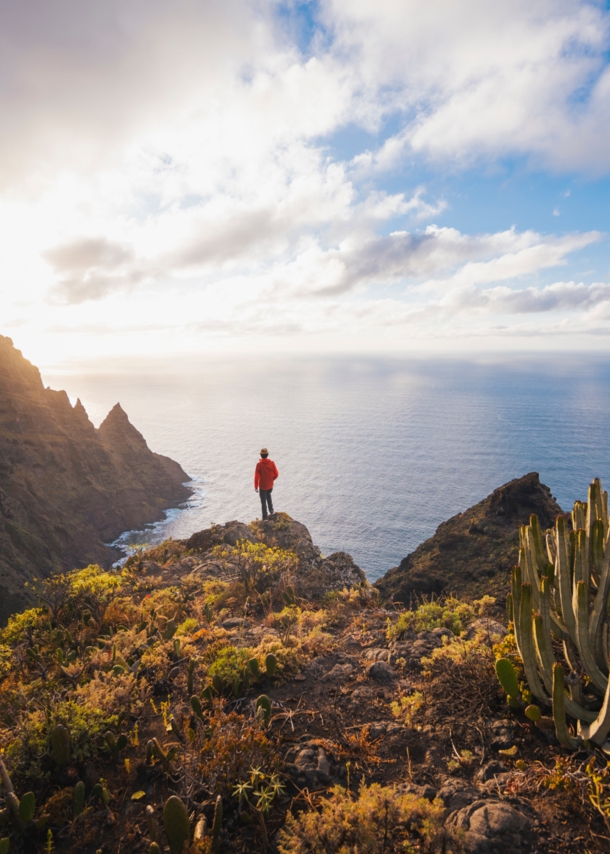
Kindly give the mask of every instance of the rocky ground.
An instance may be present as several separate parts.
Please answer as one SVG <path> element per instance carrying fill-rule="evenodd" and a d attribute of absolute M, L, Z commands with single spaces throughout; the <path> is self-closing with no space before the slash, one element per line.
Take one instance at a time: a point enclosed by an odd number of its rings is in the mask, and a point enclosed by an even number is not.
<path fill-rule="evenodd" d="M 230 523 L 197 533 L 187 541 L 170 541 L 131 559 L 118 589 L 103 575 L 75 575 L 66 586 L 45 589 L 46 611 L 12 620 L 2 637 L 0 748 L 18 794 L 35 791 L 37 806 L 35 821 L 19 832 L 7 825 L 13 851 L 44 851 L 50 830 L 53 851 L 103 854 L 148 851 L 154 834 L 162 851 L 168 844 L 162 828 L 164 803 L 174 793 L 187 805 L 191 828 L 190 851 L 255 852 L 425 851 L 476 854 L 590 854 L 610 850 L 610 829 L 602 814 L 610 801 L 605 757 L 589 753 L 569 754 L 559 747 L 552 732 L 540 729 L 508 707 L 494 676 L 494 645 L 514 654 L 507 628 L 490 598 L 428 602 L 413 611 L 384 604 L 348 555 L 320 556 L 305 527 L 281 513 L 264 523 Z M 68 765 L 59 766 L 52 750 L 52 731 L 59 722 L 70 731 L 72 748 Z M 86 784 L 86 809 L 76 818 L 72 811 L 73 788 L 79 779 Z M 104 731 L 130 736 L 118 754 L 108 748 Z M 224 805 L 221 828 L 215 842 L 211 830 L 218 796 Z M 592 756 L 602 775 L 597 790 L 585 766 Z M 369 804 L 382 792 L 386 824 Z M 261 694 L 271 701 L 268 718 L 256 712 Z M 253 657 L 263 671 L 251 679 L 243 675 Z M 278 665 L 273 673 L 264 672 L 270 652 Z M 164 756 L 149 748 L 155 737 Z M 200 716 L 190 696 L 200 697 Z"/>

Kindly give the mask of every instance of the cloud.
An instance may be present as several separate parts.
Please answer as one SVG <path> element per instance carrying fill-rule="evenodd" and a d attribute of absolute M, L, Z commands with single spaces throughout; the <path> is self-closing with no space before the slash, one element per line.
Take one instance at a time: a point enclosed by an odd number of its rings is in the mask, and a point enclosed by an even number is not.
<path fill-rule="evenodd" d="M 458 291 L 448 297 L 443 305 L 452 314 L 475 310 L 498 314 L 522 314 L 570 311 L 578 309 L 589 309 L 610 301 L 610 284 L 596 283 L 589 285 L 571 282 L 557 282 L 539 289 L 533 288 L 513 289 L 502 286 L 485 290 L 472 287 Z"/>
<path fill-rule="evenodd" d="M 329 0 L 323 5 L 326 22 L 336 36 L 332 49 L 356 70 L 360 86 L 361 112 L 379 126 L 389 114 L 403 117 L 398 131 L 383 141 L 378 150 L 360 155 L 356 164 L 382 170 L 392 169 L 413 151 L 437 161 L 469 164 L 481 156 L 495 158 L 508 154 L 529 155 L 555 168 L 602 172 L 610 168 L 610 71 L 607 54 L 610 39 L 610 13 L 598 3 L 581 0 L 542 0 L 533 4 L 523 0 L 462 0 L 440 0 L 423 8 L 419 0 Z M 371 101 L 376 97 L 376 114 Z"/>
<path fill-rule="evenodd" d="M 307 251 L 308 265 L 296 261 L 290 275 L 296 293 L 309 293 L 324 296 L 341 294 L 362 286 L 426 280 L 419 291 L 444 290 L 467 283 L 486 283 L 515 278 L 565 263 L 569 254 L 600 239 L 600 233 L 573 234 L 562 237 L 544 236 L 531 231 L 518 232 L 514 229 L 491 234 L 466 235 L 453 228 L 430 225 L 422 233 L 396 232 L 385 237 L 376 235 L 356 240 L 347 239 L 336 249 Z M 449 269 L 457 270 L 448 279 L 426 278 L 440 274 Z"/>
<path fill-rule="evenodd" d="M 58 278 L 51 292 L 51 298 L 64 303 L 71 304 L 100 299 L 115 291 L 122 291 L 130 289 L 143 280 L 147 272 L 136 264 L 132 247 L 112 242 L 104 238 L 82 238 L 47 250 L 44 255 L 54 268 Z"/>

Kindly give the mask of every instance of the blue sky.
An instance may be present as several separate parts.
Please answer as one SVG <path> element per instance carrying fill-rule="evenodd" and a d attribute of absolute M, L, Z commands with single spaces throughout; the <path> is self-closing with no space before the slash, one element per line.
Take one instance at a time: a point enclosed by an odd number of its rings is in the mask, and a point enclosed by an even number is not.
<path fill-rule="evenodd" d="M 610 64 L 609 4 L 574 0 L 430 0 L 322 0 L 306 3 L 265 0 L 178 0 L 170 6 L 158 0 L 63 0 L 55 4 L 35 0 L 29 5 L 0 2 L 0 116 L 0 222 L 4 239 L 0 265 L 0 330 L 40 364 L 77 363 L 86 358 L 188 356 L 212 352 L 276 352 L 375 351 L 459 354 L 469 351 L 607 351 L 610 332 Z"/>

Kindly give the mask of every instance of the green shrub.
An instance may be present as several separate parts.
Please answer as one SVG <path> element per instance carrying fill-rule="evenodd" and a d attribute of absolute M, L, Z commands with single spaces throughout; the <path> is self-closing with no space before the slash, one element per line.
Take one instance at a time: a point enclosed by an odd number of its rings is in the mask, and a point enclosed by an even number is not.
<path fill-rule="evenodd" d="M 475 601 L 471 604 L 450 596 L 441 600 L 434 600 L 422 603 L 417 609 L 402 612 L 394 625 L 388 624 L 387 636 L 389 640 L 400 637 L 409 629 L 419 632 L 441 627 L 451 630 L 453 634 L 458 635 L 476 618 L 485 615 L 496 600 L 491 597 L 487 596 Z"/>
<path fill-rule="evenodd" d="M 42 608 L 32 608 L 20 613 L 11 615 L 5 628 L 0 631 L 0 639 L 4 644 L 9 645 L 16 644 L 23 640 L 28 633 L 39 626 L 44 622 L 44 613 Z"/>
<path fill-rule="evenodd" d="M 220 649 L 209 668 L 208 675 L 212 679 L 216 676 L 227 686 L 233 686 L 236 680 L 243 681 L 244 674 L 248 661 L 251 657 L 249 650 L 244 648 L 239 649 L 231 644 Z"/>

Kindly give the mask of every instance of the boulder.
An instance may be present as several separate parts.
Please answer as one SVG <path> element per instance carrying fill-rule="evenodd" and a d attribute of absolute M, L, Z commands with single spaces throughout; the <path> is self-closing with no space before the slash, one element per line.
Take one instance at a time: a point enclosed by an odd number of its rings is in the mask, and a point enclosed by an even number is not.
<path fill-rule="evenodd" d="M 446 826 L 462 834 L 462 843 L 466 854 L 525 854 L 532 851 L 532 840 L 531 836 L 532 824 L 530 817 L 521 810 L 504 801 L 493 799 L 487 800 L 476 800 L 469 805 L 451 814 L 447 819 Z"/>

